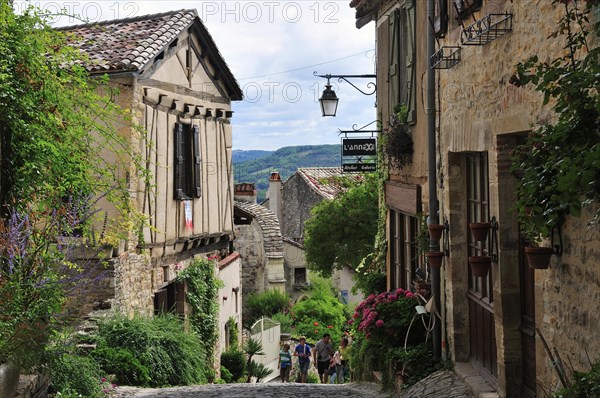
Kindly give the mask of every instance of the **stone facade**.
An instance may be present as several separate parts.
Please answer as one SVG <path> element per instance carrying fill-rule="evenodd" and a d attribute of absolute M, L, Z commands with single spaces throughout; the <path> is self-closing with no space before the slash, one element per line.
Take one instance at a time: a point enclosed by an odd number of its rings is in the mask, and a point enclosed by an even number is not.
<path fill-rule="evenodd" d="M 283 191 L 282 198 L 283 202 L 282 219 L 282 235 L 291 239 L 298 241 L 302 241 L 304 236 L 304 221 L 310 218 L 310 212 L 312 208 L 323 200 L 323 197 L 319 194 L 307 184 L 300 174 L 294 173 L 283 185 Z"/>
<path fill-rule="evenodd" d="M 283 263 L 283 244 L 278 220 L 276 216 L 266 208 L 255 203 L 236 200 L 234 207 L 235 215 L 235 238 L 234 247 L 242 256 L 242 271 L 243 289 L 246 294 L 265 291 L 270 289 L 285 290 L 285 279 Z"/>
<path fill-rule="evenodd" d="M 596 362 L 600 359 L 598 347 L 600 324 L 597 308 L 600 296 L 598 262 L 600 247 L 600 237 L 597 225 L 587 225 L 594 209 L 589 209 L 579 218 L 570 217 L 562 227 L 563 251 L 561 256 L 554 256 L 550 269 L 533 271 L 528 268 L 513 203 L 518 179 L 511 171 L 511 151 L 522 142 L 534 124 L 542 124 L 553 119 L 550 108 L 531 87 L 518 87 L 510 83 L 516 71 L 516 63 L 536 54 L 542 62 L 548 62 L 563 51 L 565 43 L 559 38 L 547 40 L 555 30 L 562 7 L 545 0 L 514 1 L 502 0 L 473 1 L 473 15 L 463 16 L 465 26 L 489 14 L 511 14 L 512 31 L 484 45 L 462 46 L 460 63 L 450 69 L 436 71 L 436 175 L 440 222 L 448 221 L 450 227 L 447 233 L 449 255 L 442 266 L 442 345 L 452 361 L 478 361 L 479 344 L 487 357 L 479 370 L 503 397 L 541 396 L 558 387 L 557 374 L 541 341 L 542 335 L 551 349 L 556 349 L 565 363 L 577 370 L 589 369 L 589 361 Z M 400 21 L 412 12 L 416 21 L 414 51 L 416 62 L 416 92 L 419 99 L 414 107 L 415 115 L 410 121 L 414 145 L 412 163 L 400 170 L 391 170 L 390 180 L 416 187 L 418 201 L 427 209 L 428 195 L 427 137 L 425 104 L 427 60 L 426 48 L 427 22 L 427 1 L 395 0 L 353 0 L 350 5 L 357 8 L 357 26 L 361 26 L 375 19 L 377 32 L 377 104 L 384 126 L 393 107 L 393 94 L 405 88 L 392 86 L 393 58 L 390 30 L 394 10 L 400 10 Z M 469 222 L 490 220 L 493 216 L 498 221 L 497 246 L 493 253 L 489 243 L 481 245 L 470 239 Z M 410 217 L 415 206 L 407 206 L 406 200 L 413 201 L 408 188 L 399 195 L 386 189 L 386 202 L 390 209 L 388 238 L 391 248 L 394 237 L 391 215 L 394 211 Z M 492 264 L 489 279 L 471 277 L 468 258 L 481 250 L 486 254 L 498 254 L 498 262 Z M 438 46 L 459 46 L 462 27 L 457 21 L 452 0 L 448 2 L 448 29 Z M 473 200 L 480 200 L 481 213 L 473 212 Z M 473 197 L 475 184 L 485 197 Z M 393 255 L 389 252 L 388 271 L 392 271 Z M 481 160 L 481 164 L 473 165 L 474 156 Z M 476 184 L 470 176 L 479 173 Z M 403 46 L 411 38 L 405 34 Z M 445 2 L 435 1 L 436 7 Z"/>
<path fill-rule="evenodd" d="M 600 256 L 600 232 L 596 226 L 589 226 L 586 221 L 592 218 L 596 209 L 589 208 L 578 218 L 569 218 L 563 227 L 564 251 L 561 257 L 555 257 L 548 270 L 536 272 L 535 286 L 536 308 L 536 324 L 551 348 L 556 348 L 566 367 L 584 371 L 590 369 L 590 360 L 597 363 L 600 359 L 600 314 L 597 307 L 600 302 L 600 268 L 597 263 Z M 543 387 L 552 387 L 559 383 L 553 364 L 539 340 L 536 349 L 539 379 Z"/>
<path fill-rule="evenodd" d="M 475 13 L 476 19 L 491 12 L 512 14 L 513 31 L 483 46 L 462 47 L 462 62 L 453 68 L 439 73 L 441 106 L 438 161 L 441 165 L 437 179 L 446 182 L 446 187 L 440 186 L 440 215 L 450 220 L 450 258 L 446 269 L 447 295 L 447 331 L 451 357 L 462 361 L 469 357 L 469 313 L 463 293 L 468 290 L 467 233 L 465 178 L 466 170 L 465 153 L 487 153 L 489 172 L 489 215 L 498 218 L 498 263 L 492 266 L 493 294 L 493 310 L 497 356 L 498 390 L 501 396 L 522 396 L 524 387 L 523 372 L 530 366 L 535 366 L 537 393 L 555 390 L 557 377 L 539 336 L 535 334 L 535 362 L 528 365 L 522 333 L 524 313 L 520 311 L 524 299 L 523 280 L 517 271 L 520 267 L 526 270 L 515 212 L 513 208 L 517 179 L 510 171 L 510 153 L 534 124 L 546 122 L 552 118 L 548 105 L 543 107 L 541 96 L 529 87 L 517 87 L 509 83 L 516 70 L 514 64 L 536 54 L 544 61 L 548 61 L 562 51 L 564 44 L 560 39 L 546 40 L 557 27 L 559 8 L 547 1 L 510 2 L 506 1 L 484 1 L 481 9 Z M 589 214 L 576 219 L 569 219 L 563 227 L 564 254 L 555 259 L 549 271 L 535 271 L 535 288 L 531 297 L 535 303 L 535 324 L 552 349 L 557 349 L 561 356 L 576 369 L 582 370 L 589 367 L 588 359 L 580 354 L 587 349 L 592 360 L 600 360 L 600 351 L 589 341 L 600 338 L 599 320 L 594 306 L 585 304 L 598 302 L 598 273 L 589 267 L 591 259 L 586 253 L 597 253 L 600 248 L 597 229 L 585 227 Z M 458 42 L 461 29 L 450 17 L 449 33 L 441 45 L 454 45 Z"/>
<path fill-rule="evenodd" d="M 308 278 L 309 272 L 306 266 L 303 243 L 304 239 L 304 222 L 310 218 L 313 207 L 325 200 L 330 200 L 343 191 L 342 187 L 330 180 L 343 176 L 341 168 L 333 167 L 308 167 L 299 169 L 281 185 L 279 173 L 272 173 L 268 192 L 267 205 L 271 208 L 274 203 L 281 203 L 277 208 L 280 214 L 282 233 L 284 240 L 284 262 L 287 293 L 294 299 L 301 297 L 308 286 Z M 354 271 L 346 267 L 335 271 L 332 280 L 335 287 L 350 302 L 357 302 L 361 300 L 361 295 L 353 295 L 350 291 L 353 285 L 352 276 Z M 357 175 L 356 180 L 363 178 Z"/>

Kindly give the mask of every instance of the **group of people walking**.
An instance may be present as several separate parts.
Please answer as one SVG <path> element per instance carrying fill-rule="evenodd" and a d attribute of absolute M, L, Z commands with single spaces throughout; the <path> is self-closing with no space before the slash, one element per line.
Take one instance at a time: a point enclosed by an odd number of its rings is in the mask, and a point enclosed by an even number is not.
<path fill-rule="evenodd" d="M 293 365 L 292 357 L 298 357 L 299 380 L 302 384 L 307 382 L 309 368 L 311 363 L 311 356 L 313 365 L 317 368 L 318 375 L 321 383 L 329 383 L 329 376 L 332 376 L 332 382 L 340 384 L 344 383 L 344 378 L 349 373 L 348 360 L 348 338 L 342 338 L 338 349 L 334 351 L 331 341 L 331 335 L 327 333 L 318 341 L 312 349 L 306 342 L 306 337 L 300 337 L 299 342 L 295 347 L 292 354 L 290 350 L 290 345 L 286 343 L 280 352 L 278 366 L 280 370 L 280 377 L 282 382 L 288 382 Z"/>

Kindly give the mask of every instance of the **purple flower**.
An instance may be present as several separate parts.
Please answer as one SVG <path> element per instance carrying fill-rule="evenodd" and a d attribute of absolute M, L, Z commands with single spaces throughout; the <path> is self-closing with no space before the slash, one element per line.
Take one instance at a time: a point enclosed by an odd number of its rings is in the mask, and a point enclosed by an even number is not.
<path fill-rule="evenodd" d="M 381 320 L 377 320 L 375 325 L 377 325 L 375 326 L 379 328 L 383 327 L 384 323 L 384 321 L 380 319 Z"/>

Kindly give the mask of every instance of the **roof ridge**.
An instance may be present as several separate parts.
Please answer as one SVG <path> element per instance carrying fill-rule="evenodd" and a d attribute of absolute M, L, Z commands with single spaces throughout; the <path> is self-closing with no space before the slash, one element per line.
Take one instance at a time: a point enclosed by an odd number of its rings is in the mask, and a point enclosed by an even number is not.
<path fill-rule="evenodd" d="M 101 21 L 91 22 L 73 25 L 57 27 L 53 28 L 55 30 L 71 30 L 75 28 L 79 28 L 95 26 L 100 26 L 109 24 L 120 23 L 126 23 L 133 22 L 150 19 L 163 17 L 169 15 L 174 15 L 178 13 L 193 13 L 196 18 L 198 15 L 197 10 L 192 8 L 193 9 L 182 9 L 164 12 L 160 13 L 150 14 L 126 18 L 116 19 L 112 19 Z"/>

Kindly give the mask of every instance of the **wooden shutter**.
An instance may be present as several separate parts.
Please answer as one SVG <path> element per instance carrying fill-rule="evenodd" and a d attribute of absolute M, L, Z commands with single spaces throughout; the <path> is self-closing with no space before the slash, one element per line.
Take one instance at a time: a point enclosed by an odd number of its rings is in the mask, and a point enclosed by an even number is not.
<path fill-rule="evenodd" d="M 175 126 L 174 139 L 174 200 L 180 200 L 184 199 L 185 170 L 184 157 L 184 149 L 185 141 L 183 135 L 183 124 L 177 122 Z"/>
<path fill-rule="evenodd" d="M 415 41 L 415 9 L 413 1 L 411 0 L 406 3 L 405 14 L 405 23 L 404 28 L 405 32 L 404 36 L 405 46 L 405 67 L 404 71 L 405 75 L 404 79 L 406 86 L 405 96 L 403 100 L 407 107 L 407 121 L 410 123 L 416 123 L 416 59 L 415 54 L 416 50 Z"/>
<path fill-rule="evenodd" d="M 200 139 L 200 129 L 198 125 L 193 125 L 193 156 L 194 162 L 193 169 L 193 176 L 194 196 L 198 198 L 201 197 L 202 174 L 201 173 L 201 164 Z"/>
<path fill-rule="evenodd" d="M 389 27 L 389 105 L 390 115 L 394 113 L 394 109 L 399 102 L 400 96 L 400 55 L 399 57 L 400 41 L 400 14 L 398 10 L 396 10 L 388 17 Z"/>

